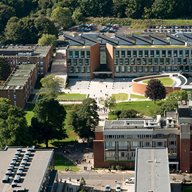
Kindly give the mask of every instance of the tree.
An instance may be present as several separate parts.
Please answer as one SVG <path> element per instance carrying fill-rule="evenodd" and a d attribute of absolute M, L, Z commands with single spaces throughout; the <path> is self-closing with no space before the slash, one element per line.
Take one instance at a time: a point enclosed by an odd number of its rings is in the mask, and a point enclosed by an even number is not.
<path fill-rule="evenodd" d="M 0 3 L 0 32 L 1 34 L 4 29 L 8 20 L 15 15 L 15 10 L 11 7 L 2 3 Z"/>
<path fill-rule="evenodd" d="M 56 24 L 57 22 L 58 27 L 63 27 L 64 29 L 68 29 L 72 24 L 72 14 L 69 8 L 63 7 L 65 8 L 60 7 L 56 7 L 55 10 L 54 8 L 51 14 L 51 18 Z"/>
<path fill-rule="evenodd" d="M 89 138 L 94 136 L 95 127 L 98 125 L 99 120 L 99 116 L 97 112 L 98 107 L 96 102 L 95 100 L 91 98 L 88 98 L 83 101 L 81 106 L 75 111 L 72 114 L 72 124 L 75 131 L 81 138 L 85 138 L 89 139 Z"/>
<path fill-rule="evenodd" d="M 16 17 L 11 17 L 7 23 L 5 30 L 4 36 L 5 35 L 7 41 L 13 43 L 23 43 L 23 22 L 19 19 Z"/>
<path fill-rule="evenodd" d="M 123 110 L 119 116 L 121 118 L 137 118 L 142 116 L 137 114 L 139 114 L 139 112 L 133 109 L 129 109 L 131 110 Z"/>
<path fill-rule="evenodd" d="M 55 45 L 57 39 L 55 35 L 48 34 L 44 34 L 40 37 L 42 38 L 39 38 L 38 43 L 40 45 L 44 45 L 42 46 L 49 45 Z"/>
<path fill-rule="evenodd" d="M 31 126 L 32 133 L 34 140 L 35 140 L 40 143 L 45 142 L 46 146 L 47 148 L 48 146 L 48 141 L 51 139 L 62 139 L 66 137 L 66 133 L 63 124 L 64 120 L 66 116 L 66 112 L 63 106 L 59 104 L 60 103 L 52 98 L 47 98 L 43 97 L 43 98 L 37 101 L 34 108 L 34 116 L 32 119 L 31 123 L 32 127 Z"/>
<path fill-rule="evenodd" d="M 111 109 L 115 106 L 116 102 L 115 98 L 113 97 L 109 97 L 105 99 L 104 102 L 104 107 L 105 107 L 111 111 Z"/>
<path fill-rule="evenodd" d="M 73 13 L 72 18 L 75 23 L 78 24 L 82 21 L 83 21 L 84 18 L 82 13 L 80 9 L 81 8 L 79 8 L 75 9 L 75 11 Z"/>
<path fill-rule="evenodd" d="M 188 95 L 187 91 L 181 90 L 177 91 L 175 91 L 171 93 L 167 96 L 166 100 L 162 101 L 161 101 L 157 103 L 160 107 L 158 111 L 155 113 L 163 115 L 165 111 L 175 111 L 178 107 L 178 102 L 184 100 L 188 100 Z"/>
<path fill-rule="evenodd" d="M 22 145 L 20 146 L 26 145 L 30 145 L 32 144 L 32 140 L 27 123 L 25 117 L 25 112 L 21 109 L 15 106 L 13 106 L 11 105 L 9 100 L 5 99 L 0 99 L 0 147 L 2 148 L 6 146 L 7 145 Z"/>
<path fill-rule="evenodd" d="M 56 98 L 59 93 L 61 89 L 61 86 L 62 82 L 61 78 L 54 76 L 56 75 L 50 74 L 52 75 L 47 75 L 46 77 L 42 78 L 40 82 L 41 82 L 42 88 L 40 90 L 40 95 L 46 96 L 50 98 Z"/>
<path fill-rule="evenodd" d="M 148 83 L 147 88 L 146 86 L 145 96 L 154 101 L 160 100 L 165 98 L 166 96 L 166 90 L 164 86 L 163 85 L 160 80 L 156 79 L 151 79 Z"/>
<path fill-rule="evenodd" d="M 57 36 L 58 32 L 53 21 L 52 22 L 49 18 L 42 16 L 39 17 L 34 20 L 35 27 L 38 33 L 38 37 L 42 37 L 43 34 L 49 34 Z"/>
<path fill-rule="evenodd" d="M 7 79 L 11 72 L 10 64 L 8 62 L 5 58 L 0 58 L 0 82 L 1 80 L 5 81 Z"/>

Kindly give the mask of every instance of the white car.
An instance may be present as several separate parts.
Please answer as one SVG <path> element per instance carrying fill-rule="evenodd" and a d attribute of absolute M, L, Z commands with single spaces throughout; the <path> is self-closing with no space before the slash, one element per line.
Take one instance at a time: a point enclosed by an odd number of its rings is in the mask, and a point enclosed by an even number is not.
<path fill-rule="evenodd" d="M 125 183 L 130 183 L 131 184 L 135 183 L 135 177 L 130 177 L 130 178 L 125 180 Z"/>
<path fill-rule="evenodd" d="M 121 186 L 118 184 L 117 183 L 115 191 L 117 192 L 121 192 Z"/>
<path fill-rule="evenodd" d="M 106 185 L 104 189 L 104 192 L 110 192 L 111 190 L 111 189 L 110 185 Z"/>

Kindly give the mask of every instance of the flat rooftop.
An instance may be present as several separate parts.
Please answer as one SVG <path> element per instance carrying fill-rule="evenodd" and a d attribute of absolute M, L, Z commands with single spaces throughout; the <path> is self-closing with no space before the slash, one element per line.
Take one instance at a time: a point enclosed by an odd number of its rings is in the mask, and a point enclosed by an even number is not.
<path fill-rule="evenodd" d="M 23 56 L 30 57 L 28 56 L 32 57 L 34 56 L 45 57 L 51 48 L 51 46 L 47 46 L 31 45 L 7 45 L 9 46 L 5 45 L 7 46 L 0 46 L 0 56 L 20 56 L 18 57 L 22 56 L 23 58 Z"/>
<path fill-rule="evenodd" d="M 14 175 L 10 176 L 10 182 L 8 183 L 2 183 L 2 179 L 3 179 L 8 168 L 13 158 L 17 152 L 18 147 L 11 147 L 6 150 L 0 150 L 0 180 L 1 178 L 0 185 L 0 191 L 3 192 L 12 192 L 14 188 L 15 189 L 22 189 L 26 188 L 29 192 L 38 192 L 42 182 L 43 182 L 44 175 L 49 165 L 53 155 L 53 150 L 47 149 L 36 149 L 31 153 L 30 158 L 28 165 L 25 166 L 25 170 L 23 175 L 21 177 L 21 182 L 18 183 L 18 187 L 12 188 L 11 185 Z M 18 163 L 14 165 L 14 174 L 18 170 L 19 164 L 24 155 L 28 148 L 22 148 L 22 151 L 17 162 Z"/>
<path fill-rule="evenodd" d="M 170 185 L 169 170 L 168 153 L 167 148 L 154 149 L 150 148 L 138 148 L 136 152 L 136 161 L 135 168 L 136 166 L 135 177 L 135 192 L 171 192 Z"/>
<path fill-rule="evenodd" d="M 14 88 L 18 89 L 23 88 L 23 87 L 26 83 L 28 80 L 30 76 L 31 71 L 32 71 L 36 68 L 36 64 L 29 64 L 25 65 L 18 65 L 17 69 L 11 73 L 11 74 L 2 86 L 0 86 L 0 89 L 5 89 Z"/>

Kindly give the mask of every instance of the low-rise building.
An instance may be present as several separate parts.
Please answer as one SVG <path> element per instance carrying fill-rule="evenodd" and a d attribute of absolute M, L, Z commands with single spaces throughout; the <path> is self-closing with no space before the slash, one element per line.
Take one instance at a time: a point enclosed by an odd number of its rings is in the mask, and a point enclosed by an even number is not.
<path fill-rule="evenodd" d="M 1 86 L 0 84 L 0 97 L 6 98 L 10 100 L 12 104 L 19 107 L 24 108 L 25 105 L 27 101 L 35 86 L 35 85 L 37 78 L 38 67 L 37 64 L 27 64 L 25 65 L 20 65 L 16 67 L 15 68 L 5 82 L 2 82 Z"/>
<path fill-rule="evenodd" d="M 156 119 L 148 118 L 150 119 L 136 119 L 110 120 L 106 120 L 104 125 L 97 128 L 95 132 L 94 149 L 94 168 L 104 167 L 108 168 L 114 165 L 119 165 L 128 168 L 134 168 L 135 163 L 135 153 L 137 148 L 168 148 L 169 163 L 171 169 L 179 170 L 190 172 L 192 169 L 192 157 L 191 153 L 192 149 L 191 130 L 190 128 L 192 124 L 192 109 L 187 106 L 181 106 L 177 112 L 167 113 L 165 119 L 158 115 Z"/>
<path fill-rule="evenodd" d="M 42 149 L 28 148 L 6 147 L 5 150 L 0 150 L 0 180 L 1 178 L 0 185 L 0 191 L 5 192 L 21 191 L 36 192 L 43 192 L 52 191 L 51 189 L 52 187 L 50 183 L 51 177 L 56 174 L 53 174 L 54 165 L 53 162 L 53 154 L 54 154 L 53 150 L 47 149 Z"/>
<path fill-rule="evenodd" d="M 38 66 L 38 75 L 40 76 L 44 76 L 47 72 L 50 65 L 52 61 L 52 56 L 53 48 L 52 46 L 48 46 L 28 45 L 22 46 L 18 45 L 12 45 L 8 46 L 1 46 L 0 49 L 0 58 L 6 58 L 8 61 L 10 65 L 12 70 L 14 70 L 15 67 L 21 64 L 37 64 Z"/>

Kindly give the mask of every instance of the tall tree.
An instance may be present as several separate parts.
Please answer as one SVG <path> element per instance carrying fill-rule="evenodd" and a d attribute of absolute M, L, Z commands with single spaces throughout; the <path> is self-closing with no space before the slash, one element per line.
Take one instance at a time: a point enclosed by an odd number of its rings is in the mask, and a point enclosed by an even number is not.
<path fill-rule="evenodd" d="M 11 72 L 10 64 L 8 62 L 5 58 L 0 58 L 0 80 L 6 81 L 5 80 L 7 79 Z"/>
<path fill-rule="evenodd" d="M 56 36 L 58 32 L 56 28 L 54 23 L 48 18 L 43 16 L 39 16 L 41 17 L 36 18 L 34 22 L 35 26 L 36 29 L 38 33 L 38 37 L 40 37 L 44 34 L 51 34 Z"/>
<path fill-rule="evenodd" d="M 25 112 L 21 109 L 17 107 L 11 105 L 9 101 L 6 99 L 0 99 L 0 146 L 1 148 L 6 146 L 7 145 L 30 145 L 32 144 L 32 140 L 27 123 L 25 117 Z"/>
<path fill-rule="evenodd" d="M 160 80 L 156 79 L 151 79 L 148 83 L 147 88 L 146 86 L 145 96 L 154 101 L 160 100 L 165 98 L 166 96 L 166 90 L 164 86 L 163 85 Z"/>
<path fill-rule="evenodd" d="M 55 10 L 54 8 L 51 14 L 51 17 L 54 22 L 57 23 L 58 27 L 63 27 L 64 29 L 68 29 L 72 24 L 73 20 L 72 22 L 72 13 L 70 9 L 65 7 L 64 8 L 60 7 L 56 7 Z"/>
<path fill-rule="evenodd" d="M 62 82 L 61 78 L 56 77 L 55 75 L 51 74 L 52 75 L 48 75 L 41 79 L 42 88 L 40 90 L 40 95 L 43 95 L 50 98 L 56 98 L 59 93 L 61 89 L 61 86 Z"/>
<path fill-rule="evenodd" d="M 82 104 L 77 110 L 72 113 L 72 124 L 76 133 L 82 138 L 86 138 L 89 139 L 90 137 L 94 137 L 94 135 L 95 127 L 98 125 L 99 121 L 99 116 L 97 112 L 98 107 L 96 102 L 95 100 L 91 98 L 88 98 L 84 100 Z"/>
<path fill-rule="evenodd" d="M 0 34 L 2 33 L 5 27 L 8 20 L 15 15 L 15 10 L 11 7 L 7 5 L 5 5 L 2 3 L 0 3 Z"/>
<path fill-rule="evenodd" d="M 66 112 L 63 106 L 59 104 L 60 103 L 52 98 L 44 98 L 43 96 L 43 98 L 37 101 L 35 105 L 34 112 L 34 116 L 32 119 L 31 123 L 32 127 L 31 127 L 33 138 L 40 143 L 45 142 L 46 146 L 47 148 L 48 146 L 48 141 L 51 139 L 62 139 L 66 137 L 66 134 L 63 123 L 66 116 Z"/>
<path fill-rule="evenodd" d="M 38 44 L 44 46 L 51 45 L 55 45 L 56 43 L 57 38 L 56 37 L 55 35 L 47 34 L 43 34 L 39 40 L 38 39 Z"/>

